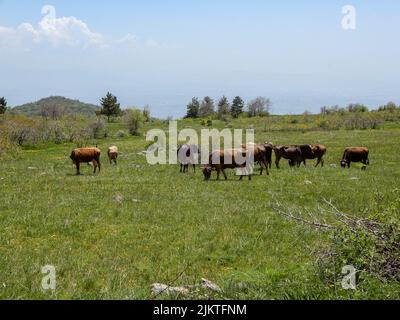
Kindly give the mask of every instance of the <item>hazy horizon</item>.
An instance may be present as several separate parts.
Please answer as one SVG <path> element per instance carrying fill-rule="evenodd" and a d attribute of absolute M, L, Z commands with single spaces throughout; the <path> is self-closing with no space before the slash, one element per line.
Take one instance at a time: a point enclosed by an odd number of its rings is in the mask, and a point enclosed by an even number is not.
<path fill-rule="evenodd" d="M 195 3 L 178 1 L 109 1 L 100 3 L 96 1 L 20 1 L 0 0 L 0 71 L 3 76 L 0 81 L 0 96 L 5 96 L 11 106 L 32 102 L 48 96 L 57 95 L 96 104 L 108 90 L 118 97 L 123 107 L 150 105 L 153 115 L 159 117 L 183 117 L 187 104 L 193 96 L 201 98 L 208 95 L 216 99 L 224 95 L 230 98 L 240 94 L 246 101 L 259 95 L 270 98 L 273 103 L 272 110 L 274 114 L 316 112 L 324 105 L 345 105 L 359 102 L 375 108 L 390 101 L 400 103 L 399 57 L 400 47 L 398 40 L 400 3 L 396 1 L 333 1 L 316 4 L 312 1 L 266 1 L 256 0 L 243 2 L 222 0 L 213 2 L 209 0 Z M 346 4 L 356 7 L 356 30 L 343 30 L 341 23 L 343 18 L 342 9 Z"/>

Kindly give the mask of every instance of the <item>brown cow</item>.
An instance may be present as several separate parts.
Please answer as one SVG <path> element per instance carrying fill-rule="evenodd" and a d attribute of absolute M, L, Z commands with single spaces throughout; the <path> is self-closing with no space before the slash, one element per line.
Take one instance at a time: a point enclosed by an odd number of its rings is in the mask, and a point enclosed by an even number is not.
<path fill-rule="evenodd" d="M 220 173 L 222 172 L 226 181 L 228 178 L 225 172 L 225 169 L 231 169 L 244 168 L 249 169 L 254 163 L 253 155 L 250 151 L 243 149 L 231 149 L 225 150 L 216 151 L 211 154 L 209 158 L 209 164 L 204 168 L 203 173 L 206 181 L 210 180 L 213 169 L 217 171 L 217 180 L 220 180 Z M 238 163 L 239 156 L 244 160 L 243 163 Z M 251 174 L 248 174 L 249 180 L 253 180 Z M 243 175 L 240 178 L 241 181 L 243 179 Z"/>
<path fill-rule="evenodd" d="M 80 164 L 83 163 L 92 163 L 94 167 L 94 173 L 96 173 L 96 168 L 100 173 L 101 167 L 100 158 L 101 154 L 101 150 L 97 148 L 79 148 L 81 149 L 77 149 L 73 150 L 70 157 L 73 162 L 76 166 L 77 170 L 77 175 L 80 175 Z"/>
<path fill-rule="evenodd" d="M 342 160 L 341 161 L 341 166 L 344 168 L 348 167 L 349 169 L 351 165 L 351 162 L 361 162 L 365 165 L 363 168 L 364 171 L 366 168 L 365 166 L 369 165 L 369 149 L 364 147 L 349 147 L 345 149 Z"/>
<path fill-rule="evenodd" d="M 289 164 L 292 168 L 293 167 L 297 165 L 299 168 L 301 164 L 304 160 L 302 156 L 302 152 L 300 147 L 296 146 L 278 146 L 273 149 L 275 153 L 276 159 L 275 163 L 277 168 L 280 169 L 280 165 L 279 164 L 281 159 L 283 158 L 289 160 Z"/>
<path fill-rule="evenodd" d="M 324 145 L 318 144 L 312 144 L 310 145 L 305 145 L 299 146 L 301 150 L 304 166 L 306 166 L 306 160 L 312 160 L 317 159 L 317 162 L 315 166 L 317 168 L 320 163 L 322 168 L 324 165 L 324 161 L 323 157 L 324 157 L 327 151 L 327 149 Z"/>
<path fill-rule="evenodd" d="M 324 162 L 323 158 L 327 151 L 327 149 L 325 146 L 318 144 L 314 144 L 310 145 L 300 145 L 282 146 L 274 149 L 275 151 L 277 168 L 279 168 L 279 165 L 281 158 L 288 159 L 290 167 L 296 166 L 300 167 L 301 163 L 304 163 L 304 166 L 306 166 L 306 160 L 310 160 L 317 159 L 316 168 L 320 163 L 322 168 L 324 166 Z M 289 149 L 289 154 L 285 153 L 285 148 Z M 300 159 L 298 159 L 298 150 L 300 150 Z"/>
<path fill-rule="evenodd" d="M 108 155 L 110 162 L 111 165 L 113 161 L 116 166 L 117 164 L 117 160 L 119 156 L 119 154 L 118 147 L 114 146 L 110 146 L 108 150 Z"/>
<path fill-rule="evenodd" d="M 258 144 L 251 143 L 242 145 L 242 149 L 248 150 L 253 153 L 254 157 L 254 162 L 257 162 L 261 167 L 261 171 L 260 175 L 261 175 L 263 174 L 264 166 L 265 168 L 268 176 L 269 174 L 269 168 L 271 167 L 272 159 L 272 152 L 273 148 L 272 145 L 268 144 Z"/>

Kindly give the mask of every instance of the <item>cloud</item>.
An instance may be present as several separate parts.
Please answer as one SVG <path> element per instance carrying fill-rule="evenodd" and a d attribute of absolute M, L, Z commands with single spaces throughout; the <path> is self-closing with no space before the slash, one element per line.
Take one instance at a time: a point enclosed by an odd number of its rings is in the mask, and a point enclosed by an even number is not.
<path fill-rule="evenodd" d="M 129 34 L 118 40 L 106 39 L 106 37 L 100 33 L 92 31 L 85 22 L 75 17 L 57 17 L 55 8 L 52 6 L 43 6 L 42 11 L 43 17 L 36 27 L 27 22 L 21 24 L 15 28 L 11 28 L 0 26 L 0 47 L 20 47 L 27 49 L 34 45 L 43 44 L 49 44 L 55 47 L 66 46 L 73 47 L 88 48 L 90 47 L 105 48 L 115 43 L 121 44 L 124 43 L 132 43 L 137 38 L 133 35 Z"/>

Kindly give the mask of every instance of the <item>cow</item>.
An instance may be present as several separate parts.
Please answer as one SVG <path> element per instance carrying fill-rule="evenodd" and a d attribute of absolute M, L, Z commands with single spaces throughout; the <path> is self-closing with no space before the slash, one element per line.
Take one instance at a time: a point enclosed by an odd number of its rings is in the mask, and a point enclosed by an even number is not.
<path fill-rule="evenodd" d="M 101 154 L 101 150 L 97 148 L 80 148 L 72 151 L 70 158 L 76 166 L 77 171 L 77 175 L 80 175 L 80 164 L 83 163 L 88 163 L 88 164 L 92 163 L 94 167 L 94 174 L 96 173 L 97 167 L 100 174 L 101 167 L 100 158 Z"/>
<path fill-rule="evenodd" d="M 341 167 L 346 169 L 346 165 L 349 169 L 351 165 L 351 162 L 356 162 L 354 163 L 360 162 L 364 164 L 363 170 L 365 170 L 367 165 L 369 165 L 369 149 L 364 147 L 349 147 L 345 149 L 341 162 Z"/>
<path fill-rule="evenodd" d="M 324 165 L 324 161 L 323 157 L 324 157 L 327 151 L 327 149 L 324 145 L 318 144 L 312 144 L 310 145 L 305 145 L 299 146 L 301 150 L 304 166 L 306 166 L 306 160 L 312 160 L 317 159 L 317 162 L 315 166 L 316 167 L 321 164 L 321 167 L 325 166 Z"/>
<path fill-rule="evenodd" d="M 180 165 L 180 172 L 183 173 L 188 173 L 189 171 L 189 165 L 192 165 L 193 167 L 194 172 L 196 172 L 196 166 L 198 163 L 199 156 L 200 154 L 198 146 L 185 144 L 179 147 L 177 152 L 178 156 L 178 161 Z"/>
<path fill-rule="evenodd" d="M 118 147 L 114 146 L 110 146 L 108 150 L 108 157 L 111 165 L 114 162 L 115 165 L 117 165 L 117 160 L 119 156 L 119 154 Z"/>
<path fill-rule="evenodd" d="M 242 147 L 243 149 L 248 150 L 252 152 L 254 156 L 254 160 L 255 164 L 257 162 L 261 167 L 261 171 L 260 175 L 262 175 L 263 174 L 264 166 L 265 168 L 268 176 L 269 174 L 269 169 L 271 169 L 272 163 L 272 156 L 273 148 L 272 144 L 268 143 L 262 144 L 249 143 L 247 144 L 243 144 Z"/>
<path fill-rule="evenodd" d="M 297 165 L 298 168 L 304 160 L 302 156 L 302 154 L 301 147 L 295 146 L 277 146 L 279 147 L 274 147 L 273 149 L 275 153 L 276 159 L 275 163 L 277 168 L 280 169 L 280 165 L 279 164 L 281 159 L 283 158 L 289 160 L 289 164 L 292 168 L 293 167 Z"/>
<path fill-rule="evenodd" d="M 216 151 L 211 154 L 209 158 L 209 163 L 203 170 L 204 177 L 206 181 L 210 180 L 211 176 L 213 170 L 217 171 L 217 180 L 220 180 L 220 173 L 222 172 L 226 181 L 228 178 L 225 172 L 225 169 L 246 169 L 250 171 L 254 163 L 254 159 L 251 151 L 243 149 L 230 149 L 228 150 L 222 150 Z M 249 180 L 253 180 L 251 174 L 248 174 Z M 243 180 L 243 175 L 241 175 L 239 180 Z M 239 159 L 244 161 L 241 163 L 239 163 L 243 161 L 238 161 Z"/>

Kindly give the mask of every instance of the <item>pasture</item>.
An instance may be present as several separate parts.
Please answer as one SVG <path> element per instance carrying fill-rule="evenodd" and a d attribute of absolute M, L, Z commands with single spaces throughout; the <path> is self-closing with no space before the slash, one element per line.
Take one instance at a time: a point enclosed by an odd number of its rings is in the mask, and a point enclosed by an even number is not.
<path fill-rule="evenodd" d="M 257 176 L 251 181 L 244 180 L 239 182 L 233 171 L 229 171 L 229 181 L 205 181 L 199 168 L 196 173 L 180 174 L 178 166 L 150 166 L 141 152 L 146 149 L 147 143 L 143 137 L 108 138 L 97 141 L 102 152 L 102 172 L 98 175 L 93 175 L 91 166 L 81 165 L 82 176 L 75 176 L 75 169 L 69 157 L 74 144 L 48 145 L 24 149 L 16 154 L 2 156 L 0 163 L 0 299 L 151 299 L 150 285 L 154 283 L 172 284 L 176 286 L 198 283 L 203 277 L 221 286 L 222 292 L 212 297 L 226 299 L 400 299 L 400 283 L 366 277 L 355 292 L 341 289 L 341 278 L 333 284 L 325 283 L 315 270 L 315 257 L 327 244 L 327 233 L 276 214 L 274 206 L 277 202 L 286 207 L 317 212 L 319 206 L 324 206 L 323 199 L 331 200 L 341 211 L 367 218 L 380 213 L 387 206 L 397 205 L 400 197 L 400 144 L 400 129 L 317 131 L 284 131 L 266 132 L 261 127 L 256 130 L 256 142 L 271 141 L 276 144 L 322 143 L 328 147 L 324 168 L 313 168 L 313 161 L 308 161 L 308 168 L 291 169 L 285 161 L 281 163 L 281 171 L 273 167 L 270 176 Z M 346 146 L 367 146 L 370 150 L 370 167 L 365 171 L 361 171 L 361 165 L 353 165 L 350 170 L 340 168 L 340 159 Z M 46 265 L 55 265 L 57 272 L 57 290 L 43 292 L 41 268 Z M 110 166 L 106 155 L 107 147 L 116 144 L 121 152 L 118 166 Z M 398 209 L 391 218 L 400 219 Z M 117 130 L 118 124 L 111 124 L 112 130 Z M 188 298 L 202 298 L 204 293 Z"/>

